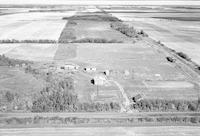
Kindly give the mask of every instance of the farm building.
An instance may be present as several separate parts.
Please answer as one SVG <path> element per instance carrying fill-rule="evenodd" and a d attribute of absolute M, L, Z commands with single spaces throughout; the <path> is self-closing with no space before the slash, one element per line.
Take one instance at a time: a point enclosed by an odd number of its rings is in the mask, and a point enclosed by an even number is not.
<path fill-rule="evenodd" d="M 64 67 L 65 70 L 78 70 L 80 66 L 79 66 L 75 64 L 65 64 Z"/>
<path fill-rule="evenodd" d="M 110 72 L 109 70 L 105 70 L 103 73 L 107 76 L 109 76 Z"/>
<path fill-rule="evenodd" d="M 141 100 L 142 100 L 142 96 L 139 94 L 133 97 L 132 98 L 133 102 L 137 102 Z"/>
<path fill-rule="evenodd" d="M 85 66 L 84 71 L 89 72 L 95 72 L 96 70 L 96 68 L 94 67 L 86 67 Z"/>
<path fill-rule="evenodd" d="M 57 69 L 54 65 L 50 65 L 49 68 L 50 71 L 55 71 Z"/>
<path fill-rule="evenodd" d="M 104 85 L 106 82 L 106 77 L 103 75 L 98 75 L 94 76 L 94 77 L 91 82 L 95 85 Z"/>

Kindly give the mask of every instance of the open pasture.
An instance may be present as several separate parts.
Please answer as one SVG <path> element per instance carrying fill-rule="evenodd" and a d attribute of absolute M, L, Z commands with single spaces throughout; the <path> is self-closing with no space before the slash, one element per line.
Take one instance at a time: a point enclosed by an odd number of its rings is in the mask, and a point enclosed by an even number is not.
<path fill-rule="evenodd" d="M 13 14 L 4 16 L 0 16 L 0 23 L 1 21 L 0 28 L 1 33 L 0 36 L 0 40 L 6 40 L 8 39 L 13 40 L 11 39 L 20 40 L 58 40 L 61 32 L 65 25 L 67 21 L 66 20 L 62 20 L 62 17 L 66 16 L 70 16 L 74 14 L 76 12 L 72 11 L 68 11 L 70 12 L 65 12 L 61 13 L 57 12 L 57 13 L 50 12 L 40 13 L 25 13 Z"/>
<path fill-rule="evenodd" d="M 54 55 L 57 49 L 58 44 L 0 44 L 0 49 L 1 49 L 0 53 L 5 55 L 11 58 L 18 59 L 34 61 L 52 61 L 54 57 Z"/>

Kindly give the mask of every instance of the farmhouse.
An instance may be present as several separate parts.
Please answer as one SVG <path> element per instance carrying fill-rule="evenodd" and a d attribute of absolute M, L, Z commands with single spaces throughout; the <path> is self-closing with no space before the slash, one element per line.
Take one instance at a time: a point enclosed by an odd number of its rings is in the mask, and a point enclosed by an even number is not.
<path fill-rule="evenodd" d="M 84 71 L 89 72 L 95 72 L 96 70 L 96 68 L 94 67 L 86 67 L 85 66 Z"/>

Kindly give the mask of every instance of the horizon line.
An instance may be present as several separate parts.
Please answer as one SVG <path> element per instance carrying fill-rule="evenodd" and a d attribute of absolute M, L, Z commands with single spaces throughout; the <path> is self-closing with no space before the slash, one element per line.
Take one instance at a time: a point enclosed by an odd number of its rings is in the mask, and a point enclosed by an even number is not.
<path fill-rule="evenodd" d="M 145 1 L 137 0 L 1 0 L 0 3 L 0 5 L 194 5 L 198 6 L 200 5 L 200 1 L 198 0 L 174 0 L 143 0 Z"/>

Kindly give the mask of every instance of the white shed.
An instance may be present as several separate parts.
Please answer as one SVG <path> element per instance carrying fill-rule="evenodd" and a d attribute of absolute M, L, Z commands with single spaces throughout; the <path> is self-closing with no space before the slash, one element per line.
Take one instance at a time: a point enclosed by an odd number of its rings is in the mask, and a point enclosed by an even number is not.
<path fill-rule="evenodd" d="M 92 79 L 94 80 L 94 84 L 97 85 L 104 85 L 106 82 L 106 77 L 103 75 L 97 75 Z"/>

